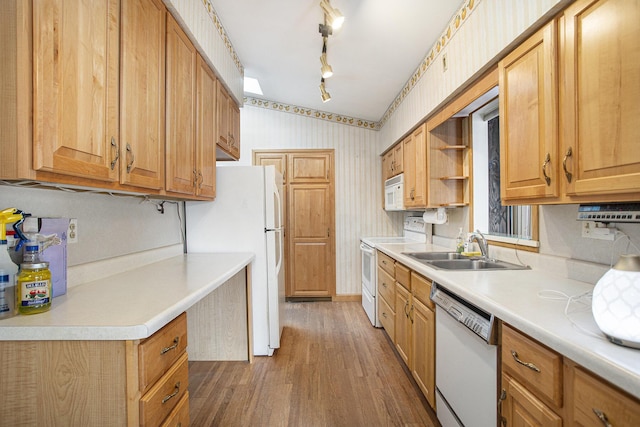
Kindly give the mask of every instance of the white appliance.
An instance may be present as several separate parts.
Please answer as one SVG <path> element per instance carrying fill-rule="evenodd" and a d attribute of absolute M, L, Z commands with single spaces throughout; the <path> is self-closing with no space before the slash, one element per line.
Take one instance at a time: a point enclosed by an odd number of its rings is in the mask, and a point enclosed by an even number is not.
<path fill-rule="evenodd" d="M 436 410 L 439 421 L 443 427 L 495 427 L 497 423 L 497 356 L 496 335 L 494 325 L 494 316 L 477 307 L 433 281 L 431 297 L 436 306 Z"/>
<path fill-rule="evenodd" d="M 273 355 L 274 350 L 280 347 L 280 339 L 283 327 L 283 305 L 285 300 L 283 254 L 282 195 L 282 175 L 276 171 L 274 166 L 233 166 L 231 167 L 218 167 L 216 174 L 216 199 L 212 202 L 186 202 L 187 252 L 255 252 L 255 258 L 251 265 L 251 285 L 253 342 L 254 356 Z"/>
<path fill-rule="evenodd" d="M 360 247 L 362 258 L 361 269 L 362 267 L 362 305 L 373 326 L 378 327 L 382 327 L 378 316 L 377 295 L 377 258 L 375 249 L 377 244 L 396 244 L 419 243 L 425 243 L 430 235 L 430 224 L 425 224 L 421 217 L 406 217 L 404 223 L 404 235 L 397 237 L 362 237 Z"/>
<path fill-rule="evenodd" d="M 401 173 L 385 181 L 385 211 L 405 211 L 404 202 L 404 175 Z"/>

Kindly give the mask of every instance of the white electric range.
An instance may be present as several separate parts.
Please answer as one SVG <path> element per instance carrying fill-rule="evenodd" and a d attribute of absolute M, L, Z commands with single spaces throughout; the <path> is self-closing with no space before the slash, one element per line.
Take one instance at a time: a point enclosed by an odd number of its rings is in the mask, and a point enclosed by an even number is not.
<path fill-rule="evenodd" d="M 425 223 L 422 217 L 406 217 L 404 223 L 404 236 L 372 237 L 361 237 L 360 249 L 362 256 L 362 305 L 373 326 L 378 327 L 382 327 L 378 317 L 377 296 L 377 268 L 376 245 L 383 244 L 427 243 L 431 236 L 431 224 Z"/>

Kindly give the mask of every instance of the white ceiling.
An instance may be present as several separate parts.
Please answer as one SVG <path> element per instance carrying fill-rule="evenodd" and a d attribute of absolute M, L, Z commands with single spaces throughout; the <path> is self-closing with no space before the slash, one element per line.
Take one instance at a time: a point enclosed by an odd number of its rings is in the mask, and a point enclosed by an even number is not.
<path fill-rule="evenodd" d="M 323 104 L 320 98 L 320 56 L 322 48 L 322 37 L 317 27 L 323 20 L 323 13 L 318 0 L 213 0 L 214 7 L 245 69 L 245 76 L 257 78 L 261 85 L 264 96 L 249 94 L 244 95 L 378 122 L 463 3 L 458 0 L 331 0 L 332 6 L 340 10 L 346 19 L 343 27 L 329 37 L 327 47 L 328 61 L 335 74 L 324 83 L 333 99 Z"/>

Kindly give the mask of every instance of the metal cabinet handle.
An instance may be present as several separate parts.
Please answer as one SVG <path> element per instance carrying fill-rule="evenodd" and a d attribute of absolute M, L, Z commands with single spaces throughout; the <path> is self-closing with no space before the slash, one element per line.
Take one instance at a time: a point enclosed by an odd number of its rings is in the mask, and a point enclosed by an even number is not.
<path fill-rule="evenodd" d="M 111 162 L 110 166 L 111 170 L 114 170 L 115 166 L 119 159 L 120 154 L 118 145 L 116 144 L 114 136 L 113 138 L 112 136 L 110 144 L 112 148 L 113 148 L 115 152 L 115 156 Z"/>
<path fill-rule="evenodd" d="M 162 399 L 162 404 L 166 403 L 168 401 L 179 393 L 180 389 L 180 382 L 178 381 L 175 385 L 174 392 L 166 396 Z"/>
<path fill-rule="evenodd" d="M 525 362 L 519 359 L 517 351 L 511 350 L 511 353 L 515 361 L 520 364 L 536 372 L 540 373 L 541 371 L 537 366 L 532 363 L 528 362 Z"/>
<path fill-rule="evenodd" d="M 407 318 L 409 318 L 409 313 L 407 309 L 409 304 L 408 300 L 405 304 L 404 311 Z"/>
<path fill-rule="evenodd" d="M 180 339 L 179 336 L 176 336 L 173 341 L 173 343 L 171 346 L 165 347 L 162 349 L 160 354 L 162 355 L 176 348 L 177 348 Z"/>
<path fill-rule="evenodd" d="M 198 171 L 198 188 L 201 190 L 204 179 L 203 175 L 201 171 Z"/>
<path fill-rule="evenodd" d="M 408 318 L 410 319 L 411 323 L 414 323 L 413 315 L 414 309 L 415 306 L 412 305 L 410 310 L 409 311 Z"/>
<path fill-rule="evenodd" d="M 410 199 L 413 201 L 415 197 L 415 190 L 413 189 L 411 189 L 410 194 Z"/>
<path fill-rule="evenodd" d="M 192 170 L 193 176 L 193 185 L 194 189 L 197 188 L 198 184 L 198 173 L 196 169 L 194 169 Z"/>
<path fill-rule="evenodd" d="M 382 315 L 384 318 L 387 318 L 387 313 L 385 312 L 383 312 Z"/>
<path fill-rule="evenodd" d="M 550 155 L 551 154 L 547 153 L 543 164 L 542 166 L 542 170 L 544 178 L 548 187 L 551 183 L 551 178 L 547 175 L 546 171 L 546 167 L 550 162 Z"/>
<path fill-rule="evenodd" d="M 562 165 L 563 165 L 563 169 L 568 182 L 571 183 L 572 179 L 572 173 L 571 173 L 567 170 L 566 163 L 567 159 L 572 156 L 572 149 L 573 148 L 569 147 L 564 157 Z"/>
<path fill-rule="evenodd" d="M 501 426 L 506 426 L 507 422 L 506 418 L 502 415 L 502 404 L 505 399 L 506 401 L 507 394 L 505 389 L 502 389 L 501 393 L 499 397 L 497 407 L 498 405 L 498 414 L 500 418 L 500 422 Z"/>
<path fill-rule="evenodd" d="M 613 427 L 611 423 L 609 422 L 607 417 L 606 414 L 602 411 L 598 409 L 594 408 L 592 408 L 592 410 L 605 427 Z"/>
<path fill-rule="evenodd" d="M 382 282 L 382 286 L 385 288 L 386 288 L 389 286 L 385 283 L 387 282 Z"/>
<path fill-rule="evenodd" d="M 133 162 L 134 164 L 135 157 L 132 151 L 132 149 L 129 143 L 127 143 L 126 146 L 127 156 L 131 158 L 130 162 L 128 162 L 126 170 L 127 170 L 127 173 L 130 173 L 132 168 Z"/>

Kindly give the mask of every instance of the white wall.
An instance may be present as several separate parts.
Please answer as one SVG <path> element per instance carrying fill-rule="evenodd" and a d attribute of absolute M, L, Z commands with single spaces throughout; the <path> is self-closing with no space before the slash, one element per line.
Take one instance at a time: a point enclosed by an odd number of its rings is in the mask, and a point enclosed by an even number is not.
<path fill-rule="evenodd" d="M 70 192 L 52 189 L 40 189 L 4 186 L 0 188 L 0 209 L 14 207 L 38 217 L 61 217 L 78 219 L 78 243 L 68 244 L 68 266 L 73 266 L 143 251 L 182 243 L 182 237 L 177 210 L 178 205 L 165 202 L 165 214 L 157 213 L 156 206 L 140 197 L 114 196 L 85 192 Z"/>
<path fill-rule="evenodd" d="M 335 149 L 336 259 L 336 291 L 337 295 L 360 294 L 360 263 L 359 240 L 360 236 L 378 236 L 402 234 L 403 213 L 386 213 L 382 208 L 381 171 L 377 140 L 379 133 L 375 131 L 294 114 L 275 111 L 259 107 L 245 106 L 241 111 L 241 156 L 239 164 L 252 164 L 252 149 Z"/>

